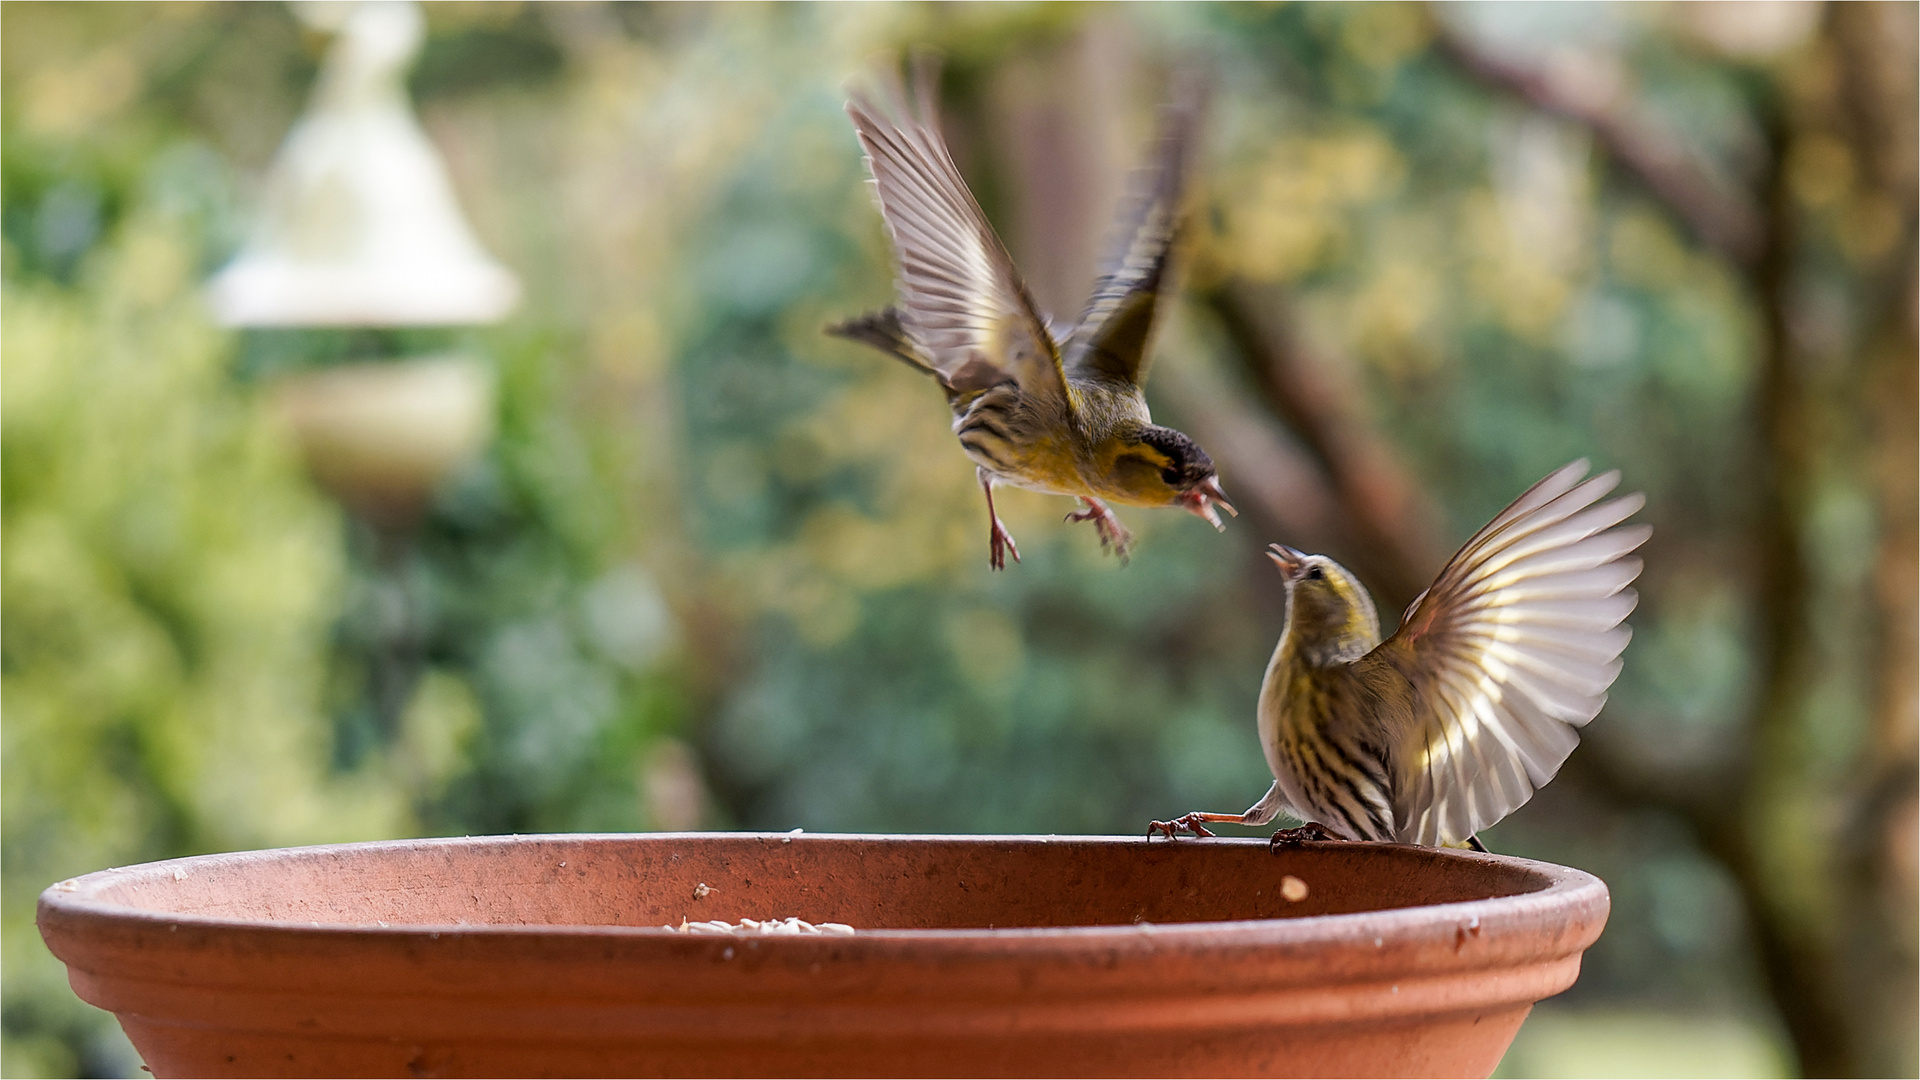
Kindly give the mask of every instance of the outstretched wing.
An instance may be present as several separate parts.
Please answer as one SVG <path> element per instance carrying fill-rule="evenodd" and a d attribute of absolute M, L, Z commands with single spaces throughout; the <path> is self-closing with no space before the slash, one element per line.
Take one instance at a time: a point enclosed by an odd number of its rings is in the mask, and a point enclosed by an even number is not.
<path fill-rule="evenodd" d="M 1390 666 L 1412 684 L 1412 711 L 1391 721 L 1395 817 L 1400 841 L 1431 845 L 1460 842 L 1509 814 L 1552 778 L 1577 744 L 1578 730 L 1600 712 L 1631 634 L 1621 623 L 1638 602 L 1629 585 L 1641 571 L 1641 561 L 1631 555 L 1652 533 L 1648 525 L 1617 527 L 1645 504 L 1640 494 L 1599 502 L 1619 483 L 1617 470 L 1584 480 L 1589 464 L 1581 459 L 1539 482 L 1472 538 L 1444 568 L 1433 586 L 1413 603 L 1395 634 L 1358 664 Z"/>
<path fill-rule="evenodd" d="M 954 386 L 988 385 L 1010 374 L 1026 393 L 1064 401 L 1065 385 L 1057 348 L 1009 257 L 954 165 L 937 126 L 934 68 L 924 62 L 916 68 L 916 111 L 911 109 L 896 73 L 880 73 L 883 101 L 855 88 L 846 107 L 865 151 L 883 216 L 891 233 L 898 261 L 901 323 L 943 380 Z"/>
<path fill-rule="evenodd" d="M 1179 92 L 1176 103 L 1163 108 L 1160 131 L 1151 166 L 1136 173 L 1132 180 L 1134 190 L 1118 221 L 1117 242 L 1105 262 L 1099 278 L 1066 348 L 1065 365 L 1076 376 L 1090 376 L 1137 386 L 1146 379 L 1147 347 L 1172 245 L 1182 220 L 1182 201 L 1189 161 L 1202 107 L 1198 83 L 1192 81 Z"/>

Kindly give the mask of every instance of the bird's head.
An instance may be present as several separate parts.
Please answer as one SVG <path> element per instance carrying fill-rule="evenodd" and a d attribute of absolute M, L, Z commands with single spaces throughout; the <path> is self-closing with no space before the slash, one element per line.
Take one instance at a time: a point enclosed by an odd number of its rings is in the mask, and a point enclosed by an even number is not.
<path fill-rule="evenodd" d="M 1231 516 L 1238 516 L 1218 483 L 1216 466 L 1202 448 L 1190 438 L 1177 430 L 1155 425 L 1144 428 L 1137 439 L 1126 446 L 1116 460 L 1115 476 L 1126 491 L 1127 501 L 1145 506 L 1179 506 L 1225 531 L 1217 510 L 1224 510 Z"/>
<path fill-rule="evenodd" d="M 1316 664 L 1351 661 L 1373 649 L 1381 640 L 1377 613 L 1370 595 L 1349 570 L 1323 555 L 1310 555 L 1280 544 L 1271 544 L 1267 553 L 1282 574 L 1288 596 L 1287 632 L 1301 655 Z"/>

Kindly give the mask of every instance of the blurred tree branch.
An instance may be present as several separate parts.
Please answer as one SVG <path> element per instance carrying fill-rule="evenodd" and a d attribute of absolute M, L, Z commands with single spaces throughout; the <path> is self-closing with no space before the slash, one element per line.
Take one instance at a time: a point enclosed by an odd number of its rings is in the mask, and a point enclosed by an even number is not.
<path fill-rule="evenodd" d="M 1758 701 L 1730 797 L 1703 798 L 1626 773 L 1605 755 L 1583 754 L 1578 772 L 1598 789 L 1620 799 L 1662 806 L 1692 823 L 1704 847 L 1729 868 L 1748 906 L 1767 984 L 1808 1075 L 1859 1075 L 1868 1055 L 1842 973 L 1842 932 L 1826 935 L 1809 926 L 1797 908 L 1808 890 L 1776 843 L 1782 808 L 1806 804 L 1789 796 L 1812 782 L 1807 752 L 1808 697 L 1818 661 L 1804 535 L 1826 427 L 1813 414 L 1819 393 L 1796 354 L 1792 323 L 1804 225 L 1791 185 L 1790 156 L 1809 121 L 1780 77 L 1770 78 L 1761 109 L 1768 145 L 1759 201 L 1729 191 L 1673 138 L 1645 121 L 1618 77 L 1581 80 L 1563 69 L 1534 68 L 1499 58 L 1438 21 L 1439 49 L 1478 81 L 1586 128 L 1600 148 L 1694 237 L 1742 271 L 1758 310 L 1760 331 L 1756 418 L 1767 454 L 1756 470 L 1763 503 L 1756 526 L 1762 556 L 1755 591 L 1764 638 Z M 1865 28 L 1890 5 L 1830 5 L 1819 43 L 1840 53 L 1857 150 L 1901 210 L 1899 267 L 1914 263 L 1911 167 L 1910 137 L 1912 64 L 1896 34 Z M 1913 517 L 1911 453 L 1896 482 L 1882 485 L 1890 514 L 1879 574 L 1900 584 L 1881 588 L 1885 628 L 1900 628 L 1881 656 L 1911 684 Z M 1873 350 L 1890 361 L 1878 382 L 1897 444 L 1910 448 L 1913 422 L 1914 321 L 1908 308 L 1895 314 L 1897 341 Z M 1895 738 L 1901 749 L 1860 769 L 1869 789 L 1913 787 L 1911 741 Z M 1909 688 L 1887 694 L 1882 729 L 1911 727 Z M 1873 291 L 1903 308 L 1916 288 L 1909 272 Z M 1860 824 L 1876 837 L 1899 800 L 1877 799 L 1880 817 Z M 1814 893 L 1846 893 L 1844 878 L 1830 873 Z M 1863 912 L 1871 906 L 1842 895 L 1834 899 L 1841 910 Z M 1868 399 L 1853 403 L 1859 411 L 1875 412 Z M 1726 785 L 1708 780 L 1705 790 L 1725 790 Z"/>
<path fill-rule="evenodd" d="M 1776 494 L 1765 518 L 1764 618 L 1769 631 L 1761 714 L 1754 721 L 1753 752 L 1726 776 L 1670 779 L 1641 774 L 1592 749 L 1573 758 L 1567 772 L 1622 805 L 1653 805 L 1688 821 L 1706 851 L 1729 869 L 1749 909 L 1755 944 L 1770 991 L 1810 1075 L 1851 1075 L 1855 1072 L 1830 946 L 1806 938 L 1790 904 L 1796 891 L 1769 858 L 1767 834 L 1747 828 L 1751 819 L 1767 820 L 1754 804 L 1773 795 L 1805 761 L 1797 740 L 1808 653 L 1805 584 L 1798 538 L 1799 500 L 1784 493 L 1800 491 L 1805 452 L 1792 433 L 1800 427 L 1789 415 L 1802 395 L 1787 358 L 1782 290 L 1787 280 L 1787 249 L 1771 240 L 1791 232 L 1769 229 L 1768 265 L 1775 276 L 1764 305 L 1768 318 L 1762 409 L 1775 445 L 1774 468 L 1783 474 L 1767 486 Z M 1354 565 L 1397 601 L 1413 597 L 1439 566 L 1439 555 L 1424 543 L 1409 501 L 1381 498 L 1378 493 L 1408 490 L 1413 485 L 1382 440 L 1341 396 L 1320 382 L 1297 337 L 1274 316 L 1258 316 L 1248 285 L 1228 282 L 1200 294 L 1202 301 L 1217 317 L 1270 411 L 1300 437 L 1323 492 L 1340 509 Z M 1271 289 L 1260 306 L 1269 313 L 1285 309 Z M 1232 463 L 1239 474 L 1270 466 L 1243 459 Z M 1269 513 L 1284 520 L 1284 508 Z M 1794 443 L 1784 454 L 1778 443 Z"/>
<path fill-rule="evenodd" d="M 1835 123 L 1862 167 L 1862 204 L 1894 209 L 1893 236 L 1883 267 L 1864 283 L 1868 315 L 1855 386 L 1865 441 L 1864 465 L 1881 512 L 1879 544 L 1870 584 L 1877 621 L 1873 730 L 1860 751 L 1861 792 L 1848 816 L 1841 862 L 1851 901 L 1843 916 L 1850 948 L 1842 959 L 1862 972 L 1855 1000 L 1876 1040 L 1863 1047 L 1867 1069 L 1910 1071 L 1919 1052 L 1912 1020 L 1920 999 L 1912 975 L 1920 944 L 1915 928 L 1920 901 L 1915 830 L 1920 794 L 1916 749 L 1920 742 L 1920 542 L 1920 490 L 1915 485 L 1914 464 L 1920 457 L 1920 225 L 1915 214 L 1915 191 L 1920 182 L 1920 143 L 1912 119 L 1920 107 L 1920 78 L 1916 78 L 1916 10 L 1913 4 L 1836 4 L 1829 9 L 1829 33 L 1838 61 Z"/>
<path fill-rule="evenodd" d="M 1742 895 L 1763 977 L 1807 1074 L 1840 1076 L 1902 1066 L 1901 1049 L 1876 1046 L 1870 1007 L 1912 973 L 1884 944 L 1913 939 L 1892 929 L 1876 894 L 1912 886 L 1887 859 L 1902 846 L 1888 830 L 1913 817 L 1915 517 L 1914 495 L 1916 304 L 1911 39 L 1889 5 L 1832 5 L 1813 47 L 1833 49 L 1846 122 L 1810 113 L 1804 91 L 1779 70 L 1762 71 L 1756 102 L 1767 150 L 1754 192 L 1741 191 L 1647 117 L 1615 59 L 1585 53 L 1572 65 L 1535 69 L 1495 55 L 1440 24 L 1439 51 L 1487 87 L 1583 127 L 1608 159 L 1703 247 L 1729 262 L 1749 288 L 1758 323 L 1754 418 L 1765 453 L 1752 475 L 1761 497 L 1754 529 L 1760 558 L 1752 592 L 1763 637 L 1757 703 L 1745 727 L 1747 742 L 1709 776 L 1650 774 L 1595 746 L 1571 761 L 1568 774 L 1622 805 L 1659 806 L 1690 824 L 1705 851 L 1725 866 Z M 1415 490 L 1354 401 L 1303 344 L 1279 291 L 1227 280 L 1201 293 L 1269 412 L 1300 440 L 1286 467 L 1310 470 L 1318 496 L 1334 504 L 1353 564 L 1398 600 L 1414 594 L 1439 562 L 1400 492 Z M 1835 452 L 1834 408 L 1874 429 L 1867 449 L 1884 518 L 1877 578 L 1879 690 L 1875 734 L 1855 771 L 1860 793 L 1842 829 L 1818 829 L 1812 858 L 1797 860 L 1785 837 L 1822 783 L 1813 765 L 1810 700 L 1822 661 L 1813 608 L 1816 571 L 1804 547 L 1815 496 Z M 1859 271 L 1869 337 L 1849 360 L 1854 379 L 1815 375 L 1796 342 L 1796 294 L 1811 226 L 1793 187 L 1798 142 L 1837 126 L 1849 127 L 1853 151 L 1884 205 L 1899 208 L 1895 254 Z M 1848 961 L 1851 955 L 1888 974 L 1876 981 Z M 1240 475 L 1263 466 L 1246 460 L 1228 463 Z M 1832 917 L 1808 919 L 1810 899 Z"/>
<path fill-rule="evenodd" d="M 1665 808 L 1692 825 L 1704 849 L 1728 868 L 1744 899 L 1767 986 L 1809 1075 L 1859 1075 L 1871 1056 L 1847 990 L 1840 933 L 1821 933 L 1799 910 L 1810 891 L 1855 914 L 1872 907 L 1845 895 L 1849 878 L 1870 887 L 1889 876 L 1871 865 L 1852 875 L 1827 874 L 1810 890 L 1778 841 L 1781 808 L 1805 806 L 1794 794 L 1811 784 L 1807 701 L 1818 660 L 1804 535 L 1826 428 L 1813 414 L 1825 386 L 1814 385 L 1795 351 L 1794 291 L 1805 238 L 1788 162 L 1808 120 L 1775 80 L 1760 103 L 1768 150 L 1757 199 L 1729 187 L 1670 136 L 1649 123 L 1618 77 L 1582 80 L 1498 58 L 1442 24 L 1439 49 L 1478 81 L 1586 128 L 1599 147 L 1697 241 L 1732 264 L 1748 284 L 1759 316 L 1760 366 L 1754 416 L 1767 452 L 1755 472 L 1763 503 L 1755 527 L 1761 558 L 1754 592 L 1764 636 L 1758 703 L 1748 725 L 1750 741 L 1723 775 L 1677 779 L 1642 775 L 1603 753 L 1577 755 L 1569 772 L 1618 802 Z M 1324 497 L 1337 504 L 1355 565 L 1397 599 L 1413 596 L 1438 563 L 1430 541 L 1423 543 L 1404 492 L 1416 490 L 1351 400 L 1329 382 L 1288 322 L 1279 292 L 1227 281 L 1201 293 L 1271 413 L 1298 437 Z M 1882 627 L 1880 733 L 1860 771 L 1865 791 L 1854 819 L 1867 838 L 1856 860 L 1872 865 L 1890 845 L 1874 842 L 1913 792 L 1911 664 L 1914 522 L 1910 453 L 1904 467 L 1881 468 L 1879 491 L 1889 512 L 1878 574 Z M 1868 28 L 1873 5 L 1831 7 L 1821 35 L 1840 51 L 1857 155 L 1901 212 L 1897 266 L 1910 268 L 1915 260 L 1910 141 L 1888 136 L 1912 115 L 1899 105 L 1901 65 L 1885 63 L 1888 35 Z M 1879 310 L 1855 408 L 1878 419 L 1883 443 L 1909 449 L 1914 443 L 1915 282 L 1910 270 L 1868 282 Z M 1836 848 L 1813 861 L 1835 871 L 1843 837 L 1826 838 Z"/>
<path fill-rule="evenodd" d="M 1519 98 L 1538 110 L 1566 119 L 1586 128 L 1611 160 L 1636 178 L 1676 220 L 1701 243 L 1742 267 L 1751 268 L 1763 257 L 1765 225 L 1760 208 L 1750 196 L 1708 170 L 1677 136 L 1647 122 L 1625 85 L 1625 74 L 1616 58 L 1595 51 L 1562 56 L 1540 66 L 1517 63 L 1483 47 L 1435 17 L 1436 45 L 1443 54 L 1487 86 Z"/>
<path fill-rule="evenodd" d="M 1367 421 L 1356 390 L 1331 377 L 1330 365 L 1312 356 L 1291 322 L 1285 300 L 1277 289 L 1258 290 L 1244 282 L 1226 281 L 1201 293 L 1199 299 L 1217 320 L 1267 408 L 1299 438 L 1327 494 L 1338 507 L 1348 548 L 1341 556 L 1382 592 L 1388 612 L 1396 612 L 1425 588 L 1445 557 L 1432 539 L 1434 514 L 1417 484 L 1395 460 L 1393 451 Z"/>

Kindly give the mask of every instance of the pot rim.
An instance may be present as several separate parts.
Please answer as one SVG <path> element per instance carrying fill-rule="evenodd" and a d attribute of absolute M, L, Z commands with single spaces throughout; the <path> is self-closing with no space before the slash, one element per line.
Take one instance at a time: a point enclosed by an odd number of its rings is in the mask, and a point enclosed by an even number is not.
<path fill-rule="evenodd" d="M 860 928 L 855 935 L 690 935 L 668 927 L 614 924 L 322 922 L 193 914 L 99 899 L 101 892 L 131 882 L 184 877 L 205 866 L 403 850 L 481 848 L 533 843 L 589 843 L 601 841 L 915 844 L 1160 846 L 1165 843 L 1134 836 L 1038 834 L 901 834 L 725 832 L 567 833 L 414 838 L 212 853 L 105 869 L 55 883 L 40 894 L 38 922 L 75 920 L 233 930 L 276 935 L 369 935 L 387 938 L 438 940 L 449 935 L 530 938 L 614 937 L 636 941 L 697 942 L 753 941 L 757 948 L 799 948 L 831 944 L 835 949 L 860 948 L 862 942 L 980 947 L 999 942 L 1059 940 L 1077 947 L 1150 938 L 1161 945 L 1232 943 L 1333 942 L 1358 937 L 1392 940 L 1429 936 L 1436 925 L 1473 924 L 1493 915 L 1505 920 L 1550 910 L 1605 914 L 1610 899 L 1601 879 L 1578 869 L 1511 856 L 1401 844 L 1365 843 L 1370 850 L 1404 852 L 1414 857 L 1508 866 L 1534 879 L 1537 887 L 1475 899 L 1332 914 L 1185 922 L 953 928 Z M 1266 845 L 1259 838 L 1220 837 L 1172 842 L 1212 847 Z"/>

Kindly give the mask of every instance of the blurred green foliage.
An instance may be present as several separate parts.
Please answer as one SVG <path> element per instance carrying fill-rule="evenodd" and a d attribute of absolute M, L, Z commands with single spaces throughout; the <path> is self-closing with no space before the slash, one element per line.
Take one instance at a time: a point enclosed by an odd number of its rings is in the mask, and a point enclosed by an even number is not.
<path fill-rule="evenodd" d="M 288 448 L 225 370 L 223 338 L 193 302 L 198 279 L 190 222 L 142 204 L 76 270 L 73 284 L 10 278 L 0 310 L 4 322 L 4 560 L 5 949 L 9 1070 L 55 1074 L 129 1064 L 96 1059 L 98 1016 L 72 998 L 30 924 L 36 882 L 167 854 L 390 834 L 403 827 L 405 792 L 385 772 L 336 773 L 328 769 L 329 730 L 320 704 L 328 628 L 344 571 L 337 513 L 306 487 Z"/>
<path fill-rule="evenodd" d="M 412 88 L 479 231 L 528 287 L 524 308 L 498 328 L 373 333 L 223 330 L 210 325 L 195 289 L 235 248 L 256 176 L 300 106 L 326 41 L 275 5 L 7 5 L 0 77 L 0 220 L 5 238 L 0 350 L 0 707 L 4 707 L 4 1071 L 9 1075 L 126 1074 L 135 1063 L 107 1018 L 74 1000 L 32 926 L 33 897 L 49 882 L 105 866 L 211 850 L 434 833 L 710 827 L 886 831 L 1137 832 L 1151 816 L 1247 806 L 1268 783 L 1250 718 L 1282 612 L 1257 514 L 1217 535 L 1188 516 L 1129 513 L 1141 549 L 1121 572 L 1055 499 L 1009 491 L 1001 505 L 1026 562 L 990 575 L 978 489 L 924 377 L 818 333 L 824 322 L 887 302 L 890 258 L 841 106 L 840 82 L 878 51 L 925 43 L 943 50 L 955 151 L 1043 299 L 1082 288 L 1120 173 L 1143 142 L 1168 67 L 1200 58 L 1217 84 L 1187 277 L 1194 292 L 1229 283 L 1287 296 L 1287 308 L 1419 493 L 1405 522 L 1444 552 L 1537 477 L 1578 455 L 1625 471 L 1656 529 L 1625 674 L 1583 753 L 1682 779 L 1737 760 L 1760 678 L 1756 301 L 1737 274 L 1604 163 L 1586 132 L 1485 89 L 1435 46 L 1432 14 L 1409 5 L 434 5 Z M 1587 867 L 1614 888 L 1614 917 L 1569 1000 L 1582 1008 L 1683 1009 L 1734 1026 L 1757 1061 L 1785 1058 L 1734 879 L 1681 817 L 1569 776 L 1487 837 L 1495 849 Z M 314 366 L 455 349 L 485 357 L 498 378 L 498 437 L 448 480 L 414 528 L 381 530 L 344 516 L 308 482 L 272 402 L 285 376 Z M 1812 821 L 1874 735 L 1873 574 L 1888 511 L 1855 459 L 1836 452 L 1810 495 L 1821 668 L 1805 754 L 1826 779 L 1791 791 L 1777 818 Z M 1509 21 L 1611 40 L 1660 114 L 1736 172 L 1755 153 L 1754 68 L 1716 56 L 1668 16 L 1514 6 Z M 1188 302 L 1172 310 L 1149 399 L 1210 447 L 1208 394 L 1254 403 L 1260 395 L 1207 309 Z M 1033 172 L 1076 147 L 1094 163 L 1076 222 L 1048 222 L 1025 200 Z M 1815 332 L 1858 339 L 1852 250 L 1832 249 L 1827 277 L 1811 274 Z M 1783 866 L 1818 866 L 1819 825 L 1788 824 Z M 1031 118 L 1046 97 L 1089 144 Z M 1261 431 L 1288 447 L 1286 424 L 1262 412 Z"/>

